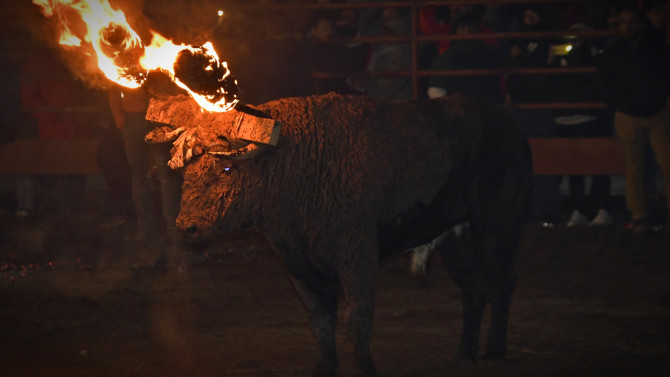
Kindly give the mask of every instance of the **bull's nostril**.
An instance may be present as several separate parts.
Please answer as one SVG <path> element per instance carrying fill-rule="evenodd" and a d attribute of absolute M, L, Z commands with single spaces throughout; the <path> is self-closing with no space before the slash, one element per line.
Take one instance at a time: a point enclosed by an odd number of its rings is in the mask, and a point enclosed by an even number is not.
<path fill-rule="evenodd" d="M 197 232 L 197 226 L 193 225 L 191 226 L 190 226 L 185 229 L 185 233 L 188 235 L 195 235 Z"/>

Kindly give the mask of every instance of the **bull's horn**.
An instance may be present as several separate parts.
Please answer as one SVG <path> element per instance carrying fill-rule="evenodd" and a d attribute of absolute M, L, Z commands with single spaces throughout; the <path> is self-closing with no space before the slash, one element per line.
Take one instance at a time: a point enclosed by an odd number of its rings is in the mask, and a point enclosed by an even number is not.
<path fill-rule="evenodd" d="M 182 132 L 186 130 L 183 126 L 173 130 L 170 126 L 159 126 L 150 131 L 145 137 L 145 142 L 151 144 L 155 144 L 162 143 L 170 141 L 177 139 Z"/>
<path fill-rule="evenodd" d="M 258 144 L 254 143 L 248 143 L 246 146 L 229 151 L 208 151 L 209 154 L 221 156 L 228 159 L 235 160 L 247 159 L 255 156 L 261 153 L 265 149 L 263 145 Z"/>

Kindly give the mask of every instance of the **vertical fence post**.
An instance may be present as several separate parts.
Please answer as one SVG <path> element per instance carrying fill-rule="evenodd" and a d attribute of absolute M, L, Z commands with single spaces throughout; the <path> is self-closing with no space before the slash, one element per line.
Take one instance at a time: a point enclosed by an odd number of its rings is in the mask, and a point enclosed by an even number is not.
<path fill-rule="evenodd" d="M 411 10 L 410 14 L 411 20 L 411 54 L 412 58 L 411 69 L 411 74 L 412 96 L 414 100 L 419 99 L 418 66 L 418 41 L 417 43 L 418 16 L 416 0 L 412 0 L 411 5 Z"/>

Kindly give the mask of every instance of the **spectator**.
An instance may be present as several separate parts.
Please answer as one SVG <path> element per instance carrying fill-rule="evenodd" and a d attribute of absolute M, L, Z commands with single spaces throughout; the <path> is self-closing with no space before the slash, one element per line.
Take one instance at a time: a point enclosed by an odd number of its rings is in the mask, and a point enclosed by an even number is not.
<path fill-rule="evenodd" d="M 443 7 L 427 6 L 419 9 L 418 19 L 420 32 L 424 35 L 450 35 L 452 32 L 452 19 L 448 16 L 450 15 L 449 8 Z M 449 48 L 451 40 L 446 39 L 430 45 L 436 47 L 436 54 L 442 54 Z"/>
<path fill-rule="evenodd" d="M 411 80 L 406 77 L 369 77 L 369 78 L 353 80 L 352 86 L 370 98 L 390 100 L 407 100 L 412 98 L 412 91 Z M 391 43 L 375 44 L 372 49 L 367 64 L 367 70 L 371 72 L 398 71 L 411 69 L 411 49 L 408 43 Z M 410 23 L 405 11 L 397 7 L 389 7 L 383 9 L 381 17 L 375 21 L 367 20 L 369 13 L 362 13 L 363 17 L 359 31 L 359 36 L 405 36 L 410 34 Z"/>
<path fill-rule="evenodd" d="M 178 237 L 176 226 L 176 220 L 179 210 L 179 204 L 181 197 L 181 178 L 178 173 L 170 170 L 166 163 L 170 157 L 169 150 L 170 144 L 148 145 L 144 139 L 149 130 L 145 118 L 149 100 L 148 95 L 141 89 L 133 90 L 117 87 L 108 90 L 108 98 L 115 125 L 122 133 L 127 160 L 130 166 L 131 180 L 131 189 L 137 224 L 137 232 L 130 239 L 149 245 L 159 246 L 157 241 L 161 240 L 160 234 L 165 234 L 165 239 L 171 246 L 176 244 Z M 155 168 L 159 185 L 162 222 L 156 217 L 155 200 L 155 184 L 152 176 Z M 138 255 L 137 258 L 146 258 L 137 262 L 152 264 L 161 256 L 158 255 Z"/>
<path fill-rule="evenodd" d="M 509 56 L 513 65 L 520 68 L 545 67 L 550 63 L 550 48 L 552 41 L 547 38 L 535 37 L 531 36 L 526 38 L 521 38 L 511 43 L 509 51 Z M 546 8 L 539 5 L 530 5 L 521 9 L 521 31 L 530 33 L 550 30 L 549 22 L 547 19 Z M 538 82 L 537 78 L 524 76 L 525 80 L 518 82 L 523 86 L 527 86 Z M 538 91 L 546 93 L 547 83 L 543 82 L 532 86 L 542 90 Z M 530 96 L 535 96 L 532 94 L 535 90 L 526 90 L 525 92 Z"/>
<path fill-rule="evenodd" d="M 644 141 L 649 140 L 664 177 L 666 200 L 670 202 L 670 111 L 670 52 L 667 46 L 648 32 L 644 26 L 644 16 L 637 7 L 626 7 L 620 11 L 618 19 L 618 29 L 622 35 L 617 42 L 607 47 L 599 62 L 598 71 L 599 86 L 607 103 L 615 112 L 614 126 L 624 148 L 626 169 L 625 175 L 626 187 L 626 202 L 632 218 L 631 228 L 634 234 L 643 234 L 652 229 L 645 201 L 644 168 Z"/>
<path fill-rule="evenodd" d="M 37 126 L 37 137 L 43 139 L 66 139 L 89 138 L 93 120 L 90 114 L 76 113 L 76 107 L 83 105 L 86 101 L 84 88 L 73 79 L 65 67 L 57 58 L 57 53 L 43 47 L 36 47 L 29 55 L 25 62 L 22 71 L 21 100 L 23 108 L 29 111 Z M 55 174 L 39 178 L 37 183 L 30 177 L 19 186 L 19 194 L 27 196 L 23 199 L 35 206 L 35 197 L 39 191 L 41 202 L 41 209 L 49 213 L 76 211 L 82 203 L 86 177 L 81 175 Z"/>
<path fill-rule="evenodd" d="M 504 4 L 487 4 L 482 13 L 480 27 L 482 31 L 490 30 L 492 32 L 504 32 L 512 30 L 517 30 L 519 27 L 519 22 L 518 18 L 511 15 L 513 9 L 510 5 Z M 492 40 L 491 43 L 497 44 L 501 41 L 496 40 Z"/>
<path fill-rule="evenodd" d="M 585 225 L 602 226 L 608 226 L 613 224 L 613 219 L 610 213 L 610 177 L 606 175 L 596 175 L 592 177 L 589 201 L 585 195 L 586 177 L 582 175 L 568 175 L 570 193 L 568 203 L 570 207 L 574 209 L 566 225 L 571 226 Z M 554 111 L 554 118 L 558 137 L 612 137 L 611 115 L 609 110 L 604 111 L 600 109 L 568 109 Z M 551 65 L 565 67 L 595 66 L 598 49 L 591 39 L 582 37 L 567 37 L 564 44 L 552 45 L 550 51 Z M 597 102 L 602 101 L 597 89 L 594 75 L 576 74 L 563 74 L 557 82 L 556 89 L 559 102 Z M 591 30 L 591 27 L 583 23 L 577 23 L 570 26 L 569 30 Z M 587 217 L 593 217 L 590 223 Z"/>
<path fill-rule="evenodd" d="M 654 153 L 649 143 L 645 143 L 645 194 L 647 197 L 648 214 L 651 221 L 662 221 L 663 217 L 667 216 L 667 210 L 662 195 L 663 188 L 659 189 L 659 182 L 661 182 L 661 171 L 655 158 Z M 645 0 L 641 2 L 646 20 L 646 28 L 651 35 L 662 43 L 668 44 L 666 22 L 666 0 Z"/>
<path fill-rule="evenodd" d="M 345 9 L 340 11 L 338 16 L 336 20 L 336 26 L 339 31 L 339 36 L 346 38 L 351 38 L 355 37 L 358 30 L 358 14 L 356 10 L 352 9 Z"/>
<path fill-rule="evenodd" d="M 532 215 L 543 227 L 554 227 L 558 221 L 560 210 L 560 185 L 561 177 L 553 175 L 535 175 L 534 180 L 534 189 L 531 201 L 531 209 Z M 547 75 L 533 74 L 510 75 L 505 83 L 509 102 L 517 103 L 550 102 L 555 98 L 553 77 Z M 546 38 L 537 38 L 533 36 L 513 41 L 509 49 L 509 58 L 510 66 L 514 68 L 540 68 L 549 66 L 549 52 L 552 41 Z M 546 109 L 516 109 L 514 113 L 525 136 L 546 138 L 555 137 L 556 133 L 555 125 L 551 111 Z M 544 31 L 550 29 L 544 6 L 530 4 L 520 8 L 521 30 L 528 32 Z"/>
<path fill-rule="evenodd" d="M 327 16 L 324 16 L 317 19 L 316 23 L 310 32 L 311 41 L 307 51 L 309 51 L 310 63 L 312 71 L 331 73 L 360 71 L 364 65 L 364 56 L 360 54 L 361 50 L 356 47 L 350 47 L 333 41 L 334 38 L 342 38 L 345 32 L 340 29 L 334 19 Z M 354 94 L 355 92 L 348 84 L 346 78 L 318 78 L 313 80 L 312 94 L 324 94 L 330 92 L 335 92 L 341 94 Z"/>
<path fill-rule="evenodd" d="M 419 9 L 418 17 L 419 29 L 423 35 L 449 35 L 459 33 L 457 25 L 465 19 L 475 20 L 476 24 L 472 32 L 481 33 L 491 33 L 505 27 L 502 19 L 505 8 L 497 5 L 478 6 L 466 4 L 458 4 L 445 7 L 426 6 Z M 417 60 L 419 69 L 432 69 L 439 56 L 442 61 L 437 65 L 444 66 L 444 55 L 449 49 L 452 44 L 457 43 L 452 39 L 449 38 L 435 42 L 420 43 Z M 419 78 L 419 91 L 426 94 L 431 85 L 430 78 Z M 491 45 L 498 46 L 500 41 L 494 38 L 479 40 Z M 492 51 L 488 46 L 481 46 L 487 51 Z"/>
<path fill-rule="evenodd" d="M 438 70 L 476 69 L 497 68 L 502 68 L 504 64 L 502 56 L 495 47 L 481 40 L 473 39 L 458 39 L 451 42 L 450 48 L 436 58 L 432 68 Z M 474 76 L 434 76 L 429 79 L 428 97 L 433 98 L 455 93 L 463 93 L 480 99 L 503 103 L 504 97 L 501 85 L 501 78 L 497 75 L 476 75 Z M 472 13 L 462 17 L 456 24 L 456 35 L 465 35 L 479 32 L 479 21 Z"/>
<path fill-rule="evenodd" d="M 648 32 L 656 38 L 665 43 L 667 43 L 667 38 L 666 17 L 667 13 L 666 8 L 666 0 L 646 0 L 643 8 L 646 20 L 649 28 Z"/>
<path fill-rule="evenodd" d="M 133 222 L 135 215 L 133 209 L 132 200 L 130 167 L 127 160 L 124 143 L 120 130 L 115 126 L 113 116 L 109 110 L 109 106 L 105 105 L 100 111 L 98 115 L 99 136 L 99 144 L 96 154 L 96 162 L 102 174 L 108 189 L 109 199 L 112 218 L 101 224 L 104 227 L 113 227 Z"/>
<path fill-rule="evenodd" d="M 22 87 L 20 79 L 22 54 L 19 50 L 8 48 L 3 42 L 0 60 L 3 84 L 0 88 L 2 105 L 3 110 L 0 114 L 0 144 L 9 143 L 19 138 L 37 137 L 36 121 L 32 118 L 21 113 L 21 93 Z M 37 185 L 36 177 L 26 174 L 21 174 L 14 177 L 16 200 L 16 217 L 25 217 L 33 213 L 37 207 L 35 202 Z"/>

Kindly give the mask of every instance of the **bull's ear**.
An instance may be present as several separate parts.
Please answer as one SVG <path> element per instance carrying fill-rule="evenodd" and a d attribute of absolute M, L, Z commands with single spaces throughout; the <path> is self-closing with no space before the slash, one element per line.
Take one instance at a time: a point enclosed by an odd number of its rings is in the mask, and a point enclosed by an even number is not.
<path fill-rule="evenodd" d="M 149 132 L 145 137 L 145 142 L 150 144 L 154 144 L 163 143 L 175 140 L 185 129 L 181 127 L 174 129 L 168 126 L 158 126 Z"/>

